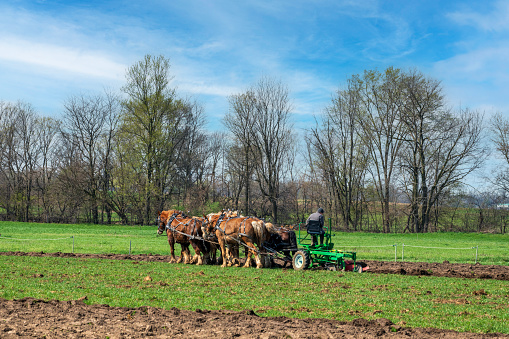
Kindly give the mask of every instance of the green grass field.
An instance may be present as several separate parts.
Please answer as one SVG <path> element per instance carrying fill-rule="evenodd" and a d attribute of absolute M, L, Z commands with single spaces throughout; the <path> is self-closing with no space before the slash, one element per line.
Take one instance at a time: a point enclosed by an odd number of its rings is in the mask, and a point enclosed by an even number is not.
<path fill-rule="evenodd" d="M 401 326 L 430 327 L 460 331 L 509 333 L 509 285 L 506 281 L 372 274 L 360 274 L 349 272 L 275 270 L 263 270 L 146 262 L 69 258 L 0 256 L 0 297 L 11 299 L 30 297 L 45 299 L 73 300 L 86 296 L 88 304 L 103 304 L 132 307 L 151 306 L 164 308 L 238 310 L 252 309 L 261 316 L 316 317 L 342 320 L 386 318 Z M 0 222 L 0 251 L 51 252 L 72 252 L 74 246 L 75 253 L 129 253 L 130 245 L 132 254 L 148 253 L 169 254 L 169 248 L 165 237 L 156 237 L 156 227 L 48 224 Z M 446 233 L 438 234 L 385 234 L 337 233 L 333 238 L 337 249 L 356 250 L 360 259 L 394 260 L 394 244 L 398 245 L 397 259 L 401 260 L 401 245 L 405 244 L 405 261 L 427 261 L 474 262 L 476 252 L 470 248 L 479 245 L 479 260 L 486 264 L 508 264 L 509 250 L 509 236 L 503 235 Z M 437 247 L 445 249 L 414 247 L 409 246 Z M 457 250 L 451 248 L 466 248 L 469 250 Z"/>
<path fill-rule="evenodd" d="M 332 239 L 336 249 L 356 251 L 359 260 L 394 260 L 401 261 L 403 256 L 405 261 L 441 262 L 447 260 L 452 263 L 474 263 L 476 258 L 476 249 L 478 245 L 478 261 L 483 264 L 509 265 L 509 234 L 449 233 L 408 234 L 356 233 L 335 233 Z M 169 255 L 169 248 L 165 236 L 156 236 L 156 227 L 144 226 L 134 226 L 74 224 L 48 224 L 9 222 L 0 222 L 0 251 L 48 252 L 86 253 L 161 254 Z M 176 255 L 180 254 L 180 246 L 176 246 Z"/>
<path fill-rule="evenodd" d="M 44 299 L 72 300 L 87 296 L 88 304 L 103 304 L 132 307 L 151 306 L 164 308 L 238 310 L 252 309 L 261 316 L 283 316 L 303 318 L 329 318 L 342 320 L 386 318 L 401 326 L 442 328 L 460 331 L 509 333 L 509 293 L 507 281 L 482 280 L 371 274 L 359 274 L 351 272 L 301 271 L 274 269 L 263 270 L 146 262 L 68 258 L 0 256 L 0 298 L 17 299 L 27 296 Z"/>

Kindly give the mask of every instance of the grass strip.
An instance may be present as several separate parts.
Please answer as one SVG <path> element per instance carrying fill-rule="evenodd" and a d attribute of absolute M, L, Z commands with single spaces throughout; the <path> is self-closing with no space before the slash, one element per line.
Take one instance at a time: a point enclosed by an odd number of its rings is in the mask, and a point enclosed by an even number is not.
<path fill-rule="evenodd" d="M 0 256 L 0 297 L 11 299 L 30 297 L 45 299 L 72 300 L 87 296 L 86 303 L 130 307 L 150 306 L 168 309 L 175 307 L 182 309 L 253 310 L 261 316 L 284 316 L 302 318 L 328 318 L 342 320 L 387 318 L 397 325 L 415 327 L 426 327 L 483 333 L 495 332 L 509 333 L 509 289 L 506 281 L 368 274 L 359 274 L 351 272 L 301 271 L 274 269 L 263 270 L 146 262 L 69 258 Z"/>
<path fill-rule="evenodd" d="M 452 263 L 475 263 L 476 247 L 478 246 L 477 257 L 480 264 L 509 265 L 509 234 L 454 233 L 398 234 L 362 233 L 352 233 L 336 232 L 332 239 L 337 249 L 356 251 L 359 260 L 394 260 L 401 261 L 404 254 L 404 261 L 441 262 L 446 260 Z M 148 253 L 168 255 L 170 250 L 165 236 L 156 236 L 156 226 L 95 225 L 85 224 L 52 224 L 9 222 L 0 222 L 0 251 L 48 252 L 87 253 L 148 254 Z M 180 254 L 180 246 L 176 245 L 176 255 Z"/>

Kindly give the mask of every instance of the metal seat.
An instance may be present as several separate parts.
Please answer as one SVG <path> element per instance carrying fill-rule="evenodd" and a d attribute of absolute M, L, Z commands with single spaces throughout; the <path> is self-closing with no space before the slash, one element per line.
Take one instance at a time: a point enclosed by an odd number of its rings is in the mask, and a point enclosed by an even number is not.
<path fill-rule="evenodd" d="M 322 227 L 321 226 L 319 221 L 315 220 L 309 220 L 307 226 L 307 233 L 313 235 L 320 235 L 325 233 Z"/>

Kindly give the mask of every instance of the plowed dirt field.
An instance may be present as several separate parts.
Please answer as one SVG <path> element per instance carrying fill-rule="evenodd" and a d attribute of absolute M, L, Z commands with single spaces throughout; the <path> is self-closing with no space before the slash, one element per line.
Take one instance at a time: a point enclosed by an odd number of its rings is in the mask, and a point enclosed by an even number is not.
<path fill-rule="evenodd" d="M 181 310 L 175 308 L 168 310 L 150 307 L 128 308 L 99 305 L 88 305 L 81 300 L 67 301 L 46 301 L 29 298 L 14 300 L 7 300 L 0 298 L 0 338 L 143 338 L 147 337 L 168 338 L 369 338 L 509 338 L 509 335 L 464 333 L 428 328 L 407 328 L 394 325 L 388 320 L 383 318 L 369 321 L 361 318 L 348 322 L 324 319 L 297 319 L 282 317 L 259 317 L 251 309 L 243 312 L 198 310 L 193 311 Z M 367 272 L 378 273 L 509 280 L 509 267 L 442 263 L 381 262 L 373 261 L 364 261 L 370 267 Z M 4 252 L 0 255 L 23 256 L 42 256 L 88 258 L 168 262 L 168 256 L 150 255 L 141 255 L 42 253 Z"/>

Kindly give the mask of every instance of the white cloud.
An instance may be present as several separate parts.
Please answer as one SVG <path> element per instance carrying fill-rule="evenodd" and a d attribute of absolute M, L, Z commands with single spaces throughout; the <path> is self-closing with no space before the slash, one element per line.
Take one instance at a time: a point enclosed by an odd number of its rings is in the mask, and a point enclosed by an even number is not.
<path fill-rule="evenodd" d="M 83 75 L 91 77 L 119 80 L 123 78 L 125 74 L 126 66 L 113 60 L 103 53 L 61 46 L 50 44 L 40 43 L 13 37 L 2 37 L 0 40 L 0 60 L 4 60 L 31 66 L 49 68 L 57 71 Z"/>
<path fill-rule="evenodd" d="M 509 58 L 509 47 L 488 47 L 480 49 L 472 50 L 445 60 L 435 63 L 433 71 L 442 81 L 451 105 L 457 108 L 460 104 L 464 109 L 466 107 L 484 112 L 488 114 L 492 112 L 508 112 L 509 108 L 506 90 L 509 86 L 509 65 L 506 63 Z"/>
<path fill-rule="evenodd" d="M 509 65 L 506 63 L 509 58 L 509 48 L 506 43 L 499 42 L 502 47 L 488 47 L 472 50 L 462 54 L 459 54 L 451 58 L 436 63 L 435 68 L 438 74 L 442 74 L 445 77 L 451 77 L 469 79 L 476 83 L 487 80 L 492 80 L 496 83 L 501 84 L 509 84 Z"/>
<path fill-rule="evenodd" d="M 235 93 L 239 92 L 239 88 L 232 86 L 227 86 L 215 85 L 216 82 L 207 82 L 196 80 L 195 81 L 191 80 L 192 81 L 184 81 L 179 83 L 178 86 L 179 90 L 193 94 L 202 95 L 211 95 L 215 96 L 226 97 Z"/>
<path fill-rule="evenodd" d="M 486 31 L 504 31 L 509 30 L 509 1 L 501 0 L 495 3 L 493 10 L 487 13 L 482 13 L 477 10 L 475 11 L 471 10 L 459 11 L 449 14 L 450 18 L 460 24 L 474 26 Z"/>

